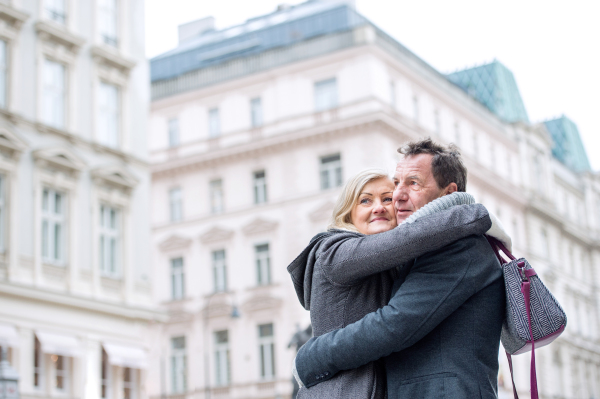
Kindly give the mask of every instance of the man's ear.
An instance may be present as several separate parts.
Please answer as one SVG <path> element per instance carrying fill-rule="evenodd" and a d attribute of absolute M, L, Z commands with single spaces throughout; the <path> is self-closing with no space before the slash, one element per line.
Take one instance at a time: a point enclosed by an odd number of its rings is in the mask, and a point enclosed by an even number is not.
<path fill-rule="evenodd" d="M 444 190 L 444 195 L 447 195 L 458 191 L 458 189 L 457 184 L 453 182 L 454 183 L 450 183 Z"/>

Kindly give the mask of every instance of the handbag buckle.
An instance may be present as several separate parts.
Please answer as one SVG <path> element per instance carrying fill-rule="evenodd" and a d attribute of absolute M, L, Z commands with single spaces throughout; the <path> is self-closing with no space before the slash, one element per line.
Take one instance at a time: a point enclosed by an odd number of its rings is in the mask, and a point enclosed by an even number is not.
<path fill-rule="evenodd" d="M 518 262 L 518 264 L 517 264 L 519 272 L 521 276 L 522 281 L 529 281 L 529 279 L 525 273 L 525 263 L 523 262 Z"/>

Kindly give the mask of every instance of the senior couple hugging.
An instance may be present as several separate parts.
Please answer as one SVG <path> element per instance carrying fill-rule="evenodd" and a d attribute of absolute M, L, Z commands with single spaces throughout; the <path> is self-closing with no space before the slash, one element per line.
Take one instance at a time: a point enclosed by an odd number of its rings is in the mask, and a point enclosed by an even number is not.
<path fill-rule="evenodd" d="M 300 350 L 295 360 L 294 375 L 301 386 L 297 398 L 415 399 L 422 398 L 440 399 L 497 398 L 498 352 L 505 305 L 504 284 L 500 264 L 483 234 L 488 234 L 500 240 L 510 249 L 510 240 L 495 217 L 465 192 L 467 172 L 457 148 L 443 146 L 427 139 L 407 144 L 398 150 L 404 157 L 397 165 L 393 180 L 379 170 L 365 170 L 348 181 L 336 203 L 328 231 L 315 236 L 307 247 L 288 267 L 300 302 L 310 313 L 314 336 Z"/>

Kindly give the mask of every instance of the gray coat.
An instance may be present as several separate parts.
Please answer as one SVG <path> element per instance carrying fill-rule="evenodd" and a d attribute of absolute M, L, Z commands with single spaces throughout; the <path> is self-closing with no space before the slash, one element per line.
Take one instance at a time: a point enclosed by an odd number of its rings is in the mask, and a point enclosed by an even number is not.
<path fill-rule="evenodd" d="M 459 239 L 475 234 L 482 234 L 490 228 L 491 222 L 486 209 L 481 205 L 466 205 L 454 207 L 431 216 L 424 217 L 411 224 L 405 223 L 390 231 L 370 236 L 352 232 L 337 230 L 317 235 L 308 246 L 288 267 L 300 302 L 306 309 L 311 311 L 311 320 L 315 337 L 351 324 L 387 304 L 390 299 L 393 285 L 399 266 L 425 253 L 439 249 Z M 386 376 L 382 362 L 375 361 L 379 356 L 337 373 L 335 377 L 310 389 L 302 388 L 298 395 L 298 399 L 317 398 L 358 398 L 385 398 Z"/>
<path fill-rule="evenodd" d="M 389 399 L 446 399 L 497 398 L 498 350 L 505 303 L 504 286 L 500 265 L 491 248 L 483 236 L 471 236 L 419 257 L 410 266 L 399 271 L 400 275 L 394 285 L 394 294 L 388 305 L 349 326 L 310 340 L 302 347 L 296 359 L 296 366 L 299 377 L 310 388 L 306 391 L 320 390 L 319 386 L 329 384 L 350 369 L 359 368 L 385 356 Z M 370 397 L 362 393 L 362 398 Z"/>

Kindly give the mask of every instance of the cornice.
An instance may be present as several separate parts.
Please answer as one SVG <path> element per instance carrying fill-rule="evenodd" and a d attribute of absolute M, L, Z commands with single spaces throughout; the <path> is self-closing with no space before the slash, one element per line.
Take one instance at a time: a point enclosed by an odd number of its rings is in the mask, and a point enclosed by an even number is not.
<path fill-rule="evenodd" d="M 175 250 L 188 248 L 191 245 L 192 241 L 190 238 L 184 237 L 177 235 L 172 235 L 158 244 L 159 250 L 166 252 Z"/>
<path fill-rule="evenodd" d="M 89 298 L 79 297 L 68 294 L 46 290 L 39 287 L 27 286 L 21 284 L 0 282 L 0 294 L 15 297 L 26 301 L 45 302 L 55 305 L 99 313 L 123 318 L 139 320 L 147 322 L 155 321 L 162 322 L 166 321 L 166 314 L 157 310 L 142 308 L 121 303 L 113 303 L 103 302 Z"/>
<path fill-rule="evenodd" d="M 365 116 L 361 116 L 351 119 L 322 124 L 308 128 L 257 139 L 238 145 L 215 149 L 211 151 L 169 161 L 151 166 L 153 179 L 169 177 L 175 174 L 192 172 L 207 166 L 214 166 L 234 160 L 238 161 L 243 158 L 262 156 L 287 148 L 309 143 L 362 132 L 366 129 L 373 129 L 385 126 L 376 113 Z"/>
<path fill-rule="evenodd" d="M 128 74 L 131 69 L 136 65 L 135 61 L 125 57 L 112 49 L 104 46 L 94 45 L 91 49 L 91 53 L 93 57 L 96 62 L 108 65 L 115 68 L 119 69 L 123 74 Z"/>
<path fill-rule="evenodd" d="M 73 53 L 77 53 L 86 40 L 49 21 L 42 21 L 37 22 L 35 25 L 36 30 L 40 38 L 47 40 L 54 41 L 61 44 Z"/>
<path fill-rule="evenodd" d="M 29 18 L 29 14 L 18 10 L 14 8 L 10 5 L 0 3 L 0 20 L 4 21 L 4 26 L 0 27 L 0 36 L 4 37 L 10 40 L 14 40 L 16 37 L 24 22 Z"/>
<path fill-rule="evenodd" d="M 214 226 L 199 236 L 200 241 L 205 244 L 229 240 L 234 235 L 234 231 L 222 228 L 218 226 Z"/>

